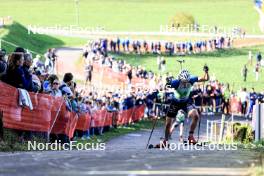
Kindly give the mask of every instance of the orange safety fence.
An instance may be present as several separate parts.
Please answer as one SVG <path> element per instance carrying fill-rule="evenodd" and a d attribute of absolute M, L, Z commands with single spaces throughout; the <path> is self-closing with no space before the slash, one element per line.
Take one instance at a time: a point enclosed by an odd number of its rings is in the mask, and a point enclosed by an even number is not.
<path fill-rule="evenodd" d="M 113 124 L 113 117 L 114 113 L 111 112 L 107 112 L 105 117 L 105 121 L 104 126 L 109 126 Z"/>
<path fill-rule="evenodd" d="M 126 124 L 128 120 L 126 119 L 128 119 L 130 114 L 128 113 L 132 113 L 132 109 L 134 109 L 132 108 L 128 110 L 126 110 L 120 111 L 117 116 L 117 125 L 121 125 Z"/>
<path fill-rule="evenodd" d="M 99 110 L 90 115 L 88 113 L 77 115 L 79 114 L 67 111 L 65 103 L 62 97 L 57 98 L 46 94 L 29 93 L 33 106 L 33 111 L 26 107 L 22 107 L 18 105 L 18 90 L 15 88 L 0 81 L 0 99 L 3 101 L 0 101 L 0 109 L 3 110 L 3 119 L 4 127 L 12 129 L 34 131 L 40 132 L 44 132 L 56 134 L 64 134 L 72 138 L 75 130 L 76 129 L 85 131 L 89 129 L 91 125 L 92 116 L 94 120 L 94 127 L 100 127 L 109 126 L 113 124 L 113 119 L 115 114 L 117 117 L 117 125 L 121 125 L 131 123 L 132 121 L 136 121 L 142 118 L 144 114 L 144 105 L 139 106 L 122 111 L 118 112 L 107 112 L 107 110 Z"/>
<path fill-rule="evenodd" d="M 93 77 L 97 79 L 95 80 L 99 80 L 105 84 L 119 84 L 119 85 L 123 83 L 127 82 L 128 79 L 126 74 L 125 73 L 115 72 L 110 68 L 105 66 L 101 66 L 98 64 L 93 64 L 94 69 L 93 71 L 94 75 Z M 149 81 L 145 79 L 136 77 L 133 77 L 132 80 L 132 84 L 135 85 L 141 84 L 144 85 L 148 85 Z"/>
<path fill-rule="evenodd" d="M 143 118 L 144 116 L 145 105 L 141 105 L 136 107 L 135 106 L 135 110 L 132 117 L 132 121 L 134 121 L 134 122 L 139 120 Z"/>
<path fill-rule="evenodd" d="M 144 115 L 144 113 L 145 105 L 140 105 L 142 106 L 137 106 L 129 109 L 127 110 L 121 111 L 118 113 L 117 120 L 117 125 L 129 124 L 129 123 L 140 120 Z"/>
<path fill-rule="evenodd" d="M 95 63 L 93 64 L 93 68 L 92 81 L 95 83 L 101 83 L 105 85 L 124 85 L 128 80 L 126 73 L 116 72 L 112 69 L 107 66 L 103 65 L 98 64 L 100 63 Z M 150 85 L 149 84 L 149 80 L 133 76 L 132 81 L 132 85 L 136 86 L 141 85 L 141 87 Z M 84 67 L 83 70 L 80 70 L 80 68 L 72 67 L 71 70 L 77 78 L 82 79 L 86 75 L 85 72 Z M 65 70 L 63 60 L 58 60 L 58 65 L 60 65 L 60 70 Z"/>
<path fill-rule="evenodd" d="M 23 108 L 18 105 L 18 90 L 15 88 L 4 83 L 0 82 L 0 90 L 1 88 L 0 99 L 3 101 L 0 101 L 0 109 L 2 109 L 4 113 L 3 123 L 5 128 L 11 128 L 21 130 L 39 131 L 46 132 L 50 130 L 52 119 L 56 118 L 51 116 L 51 111 L 55 98 L 48 95 L 42 94 L 38 94 L 30 93 L 30 96 L 34 109 L 35 110 L 31 111 L 27 108 Z M 63 101 L 61 98 L 61 102 Z"/>
<path fill-rule="evenodd" d="M 76 129 L 79 130 L 85 131 L 89 129 L 91 125 L 91 115 L 87 113 L 84 113 L 80 115 L 78 119 L 77 126 L 76 124 Z"/>
<path fill-rule="evenodd" d="M 107 111 L 105 110 L 99 110 L 97 111 L 92 114 L 92 116 L 94 119 L 94 127 L 103 127 L 105 122 L 105 119 Z"/>
<path fill-rule="evenodd" d="M 51 133 L 56 134 L 64 134 L 68 136 L 70 138 L 72 138 L 77 124 L 78 119 L 78 115 L 76 113 L 70 112 L 66 109 L 66 107 L 65 103 L 64 103 L 60 110 L 58 117 L 55 123 L 53 128 L 52 129 Z"/>
<path fill-rule="evenodd" d="M 10 85 L 0 82 L 0 100 L 0 109 L 3 110 L 3 123 L 5 128 L 42 132 L 50 132 L 58 134 L 65 134 L 72 137 L 77 121 L 77 116 L 67 111 L 63 98 L 56 98 L 49 95 L 43 94 L 29 93 L 33 107 L 32 111 L 26 107 L 22 107 L 18 105 L 18 90 Z"/>
<path fill-rule="evenodd" d="M 113 125 L 113 119 L 115 114 L 117 117 L 117 125 L 122 125 L 130 123 L 142 119 L 144 115 L 145 105 L 140 105 L 142 106 L 137 106 L 128 110 L 124 110 L 119 112 L 108 112 L 105 110 L 100 110 L 93 113 L 92 115 L 94 122 L 94 126 L 91 127 L 101 127 Z M 82 114 L 79 118 L 77 124 L 76 129 L 84 131 L 87 131 L 91 126 L 91 116 L 87 114 Z"/>

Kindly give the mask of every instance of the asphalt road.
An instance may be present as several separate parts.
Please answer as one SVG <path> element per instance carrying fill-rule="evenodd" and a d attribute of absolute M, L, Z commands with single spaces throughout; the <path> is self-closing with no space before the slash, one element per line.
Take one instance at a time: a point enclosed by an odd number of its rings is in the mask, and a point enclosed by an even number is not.
<path fill-rule="evenodd" d="M 185 149 L 175 150 L 172 148 L 168 150 L 152 149 L 145 149 L 147 140 L 151 130 L 147 130 L 128 134 L 114 139 L 106 143 L 106 149 L 102 151 L 98 150 L 88 151 L 54 151 L 30 152 L 0 153 L 0 175 L 8 176 L 12 176 L 16 175 L 20 176 L 55 175 L 71 175 L 75 176 L 82 175 L 127 175 L 131 176 L 142 175 L 249 175 L 248 170 L 250 166 L 259 162 L 258 157 L 258 153 L 243 149 L 225 151 L 223 150 L 211 150 L 207 147 L 190 150 Z M 151 143 L 158 143 L 163 134 L 163 128 L 159 128 L 154 131 Z M 201 140 L 205 140 L 206 130 L 206 118 L 203 118 L 201 129 Z M 177 129 L 172 137 L 171 143 L 178 144 L 178 135 Z"/>

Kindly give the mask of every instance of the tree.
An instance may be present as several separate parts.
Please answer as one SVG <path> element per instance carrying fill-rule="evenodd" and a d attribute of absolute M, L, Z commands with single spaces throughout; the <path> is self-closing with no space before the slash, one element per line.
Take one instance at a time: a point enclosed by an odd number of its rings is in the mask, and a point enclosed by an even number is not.
<path fill-rule="evenodd" d="M 183 27 L 188 27 L 189 29 L 193 29 L 195 22 L 195 21 L 194 17 L 190 14 L 182 12 L 177 12 L 179 13 L 176 13 L 174 17 L 170 20 L 170 27 L 174 28 L 178 29 L 176 28 Z"/>

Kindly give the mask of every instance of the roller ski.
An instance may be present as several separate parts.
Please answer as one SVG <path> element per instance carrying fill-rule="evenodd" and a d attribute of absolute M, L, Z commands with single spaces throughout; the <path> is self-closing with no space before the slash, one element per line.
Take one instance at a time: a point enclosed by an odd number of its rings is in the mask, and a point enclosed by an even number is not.
<path fill-rule="evenodd" d="M 189 140 L 183 140 L 183 144 L 186 145 L 190 145 L 203 146 L 209 143 L 207 142 L 199 142 L 195 140 L 193 136 L 189 136 L 188 139 Z"/>
<path fill-rule="evenodd" d="M 155 145 L 151 144 L 148 145 L 148 149 L 156 149 L 169 148 L 169 145 L 168 141 L 161 141 L 160 143 Z"/>

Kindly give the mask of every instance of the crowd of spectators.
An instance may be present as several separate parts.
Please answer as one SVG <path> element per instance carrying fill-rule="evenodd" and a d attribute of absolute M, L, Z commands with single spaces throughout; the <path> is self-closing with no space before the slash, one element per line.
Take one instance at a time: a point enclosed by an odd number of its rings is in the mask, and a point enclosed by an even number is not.
<path fill-rule="evenodd" d="M 29 92 L 41 93 L 48 94 L 55 97 L 63 97 L 65 100 L 67 110 L 78 114 L 87 113 L 92 114 L 99 110 L 105 110 L 112 112 L 122 111 L 145 103 L 145 99 L 150 93 L 148 89 L 138 88 L 132 88 L 124 92 L 119 89 L 113 90 L 108 89 L 100 90 L 97 89 L 93 90 L 86 90 L 80 86 L 78 87 L 75 81 L 72 73 L 65 73 L 62 80 L 55 74 L 50 74 L 49 69 L 50 65 L 43 64 L 38 56 L 34 60 L 31 54 L 27 52 L 22 48 L 18 47 L 10 54 L 8 56 L 4 50 L 0 52 L 0 69 L 1 81 L 2 81 L 15 87 L 23 89 Z M 91 128 L 92 133 L 102 134 L 109 127 Z M 89 132 L 82 133 L 82 138 L 89 138 Z M 116 122 L 113 122 L 113 127 L 116 127 Z M 62 140 L 67 141 L 63 135 Z M 80 136 L 80 133 L 75 135 Z M 93 115 L 92 120 L 93 122 Z"/>
<path fill-rule="evenodd" d="M 167 81 L 173 79 L 172 73 L 168 73 L 161 75 L 157 75 L 151 71 L 146 71 L 145 68 L 140 66 L 134 67 L 127 64 L 122 60 L 118 60 L 113 57 L 109 56 L 107 51 L 107 39 L 102 40 L 94 41 L 88 44 L 84 49 L 84 56 L 92 66 L 92 62 L 98 62 L 102 65 L 113 69 L 113 71 L 122 73 L 126 73 L 130 82 L 133 77 L 139 77 L 149 79 L 149 87 L 153 88 L 154 93 L 156 90 L 156 93 L 152 96 L 148 97 L 147 104 L 146 102 L 148 115 L 155 109 L 154 105 L 158 97 L 154 95 L 159 95 L 160 95 L 159 90 L 162 90 L 163 94 L 167 94 L 162 97 L 166 97 L 166 95 L 170 95 L 170 90 L 165 90 L 163 89 Z M 223 112 L 227 114 L 231 113 L 231 109 L 230 102 L 235 98 L 238 105 L 237 109 L 239 114 L 249 117 L 251 117 L 252 113 L 252 108 L 256 100 L 261 100 L 263 93 L 255 93 L 257 98 L 251 100 L 251 105 L 245 106 L 244 100 L 241 94 L 242 88 L 240 91 L 236 92 L 230 88 L 229 84 L 221 83 L 212 76 L 212 80 L 204 85 L 195 85 L 192 94 L 192 99 L 195 104 L 204 114 L 213 115 L 213 114 Z M 157 59 L 157 63 L 160 69 L 164 73 L 166 64 L 166 60 L 162 57 L 158 55 Z M 247 104 L 250 104 L 250 100 L 248 100 Z M 167 104 L 166 103 L 165 99 L 163 103 Z M 162 102 L 159 99 L 158 102 Z"/>
<path fill-rule="evenodd" d="M 205 84 L 195 84 L 190 96 L 190 100 L 202 114 L 207 115 L 214 115 L 218 113 L 223 113 L 229 115 L 233 114 L 242 116 L 249 119 L 252 118 L 253 107 L 257 102 L 264 103 L 264 91 L 257 93 L 253 87 L 249 93 L 246 88 L 242 88 L 238 91 L 235 91 L 230 88 L 229 83 L 225 84 L 221 83 L 217 80 L 212 80 Z M 153 114 L 158 117 L 160 113 L 165 114 L 168 107 L 170 103 L 170 99 L 174 96 L 173 89 L 156 89 L 153 95 L 149 96 L 146 102 L 147 107 L 149 110 L 149 115 Z M 171 77 L 168 79 L 172 79 Z"/>
<path fill-rule="evenodd" d="M 90 90 L 77 86 L 72 73 L 66 73 L 61 81 L 57 75 L 50 72 L 50 64 L 43 64 L 38 56 L 33 59 L 31 54 L 19 46 L 11 54 L 7 55 L 4 49 L 0 51 L 0 80 L 15 87 L 32 92 L 48 94 L 55 97 L 62 97 L 65 99 L 67 110 L 78 114 L 89 113 L 92 115 L 95 111 L 106 109 L 107 111 L 114 112 L 125 110 L 138 105 L 146 104 L 145 116 L 165 116 L 166 106 L 164 109 L 161 104 L 167 104 L 173 93 L 169 89 L 165 88 L 166 83 L 174 78 L 169 72 L 165 75 L 156 75 L 151 71 L 147 71 L 142 66 L 133 67 L 121 60 L 117 60 L 110 56 L 109 57 L 103 40 L 99 41 L 94 41 L 85 47 L 84 52 L 84 56 L 86 59 L 86 64 L 92 66 L 86 70 L 92 74 L 92 67 L 94 62 L 110 68 L 114 71 L 120 73 L 125 73 L 130 81 L 134 77 L 149 79 L 149 87 L 136 87 L 130 86 L 127 90 L 115 89 L 106 89 L 102 90 L 98 89 Z M 230 100 L 235 96 L 240 103 L 241 114 L 247 116 L 251 116 L 252 112 L 252 108 L 256 101 L 263 101 L 264 93 L 256 93 L 253 89 L 249 94 L 244 87 L 240 92 L 233 92 L 228 84 L 222 84 L 216 80 L 212 80 L 204 85 L 195 85 L 191 95 L 194 103 L 200 111 L 207 114 L 211 114 L 219 112 L 230 113 Z M 101 134 L 110 127 L 103 127 L 95 128 L 91 124 L 91 129 L 83 133 L 78 133 L 75 135 L 85 139 L 89 138 L 90 134 Z M 56 58 L 55 50 L 48 50 L 53 53 L 49 58 Z M 116 122 L 113 121 L 113 127 L 116 127 Z M 89 80 L 91 80 L 88 75 Z M 93 117 L 92 122 L 93 125 Z"/>
<path fill-rule="evenodd" d="M 86 79 L 89 83 L 90 82 L 92 78 L 92 73 L 93 63 L 96 63 L 102 66 L 111 68 L 114 72 L 119 73 L 126 74 L 129 81 L 131 81 L 133 77 L 141 78 L 146 79 L 153 79 L 154 75 L 154 73 L 150 70 L 146 70 L 146 68 L 142 66 L 138 65 L 139 66 L 132 66 L 129 64 L 127 64 L 125 60 L 119 60 L 109 54 L 107 49 L 107 45 L 105 44 L 106 40 L 104 39 L 102 40 L 95 40 L 88 43 L 84 48 L 83 55 L 86 61 L 86 74 L 87 72 Z"/>
<path fill-rule="evenodd" d="M 130 53 L 131 52 L 139 54 L 150 53 L 156 54 L 160 54 L 164 52 L 170 55 L 180 55 L 193 54 L 197 53 L 213 51 L 219 49 L 232 47 L 233 41 L 233 39 L 229 37 L 219 37 L 211 39 L 204 40 L 190 41 L 172 42 L 164 41 L 153 41 L 139 40 L 121 39 L 117 37 L 118 38 L 112 39 L 102 39 L 102 47 L 106 50 L 117 53 L 122 52 Z"/>

